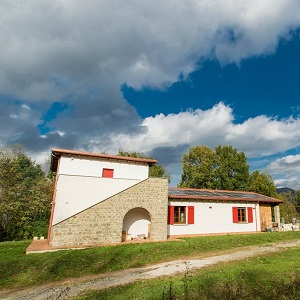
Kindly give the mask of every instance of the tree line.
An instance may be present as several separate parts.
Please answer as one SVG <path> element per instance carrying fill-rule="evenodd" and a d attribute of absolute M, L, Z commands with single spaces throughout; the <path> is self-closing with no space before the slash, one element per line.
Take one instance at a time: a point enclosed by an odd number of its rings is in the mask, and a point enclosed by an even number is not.
<path fill-rule="evenodd" d="M 46 175 L 41 166 L 31 159 L 25 152 L 24 148 L 18 144 L 0 148 L 0 241 L 30 239 L 34 236 L 46 236 L 48 227 L 54 186 L 55 174 L 49 171 Z M 246 155 L 231 146 L 223 146 L 219 145 L 213 150 L 205 146 L 197 146 L 190 148 L 188 152 L 183 155 L 181 180 L 178 187 L 246 191 L 250 191 L 285 200 L 281 207 L 281 215 L 287 223 L 292 222 L 293 218 L 300 218 L 300 189 L 295 194 L 289 193 L 277 194 L 273 178 L 267 173 L 256 170 L 250 173 Z M 170 175 L 162 165 L 157 164 L 149 168 L 149 177 L 166 177 L 170 180 Z M 143 158 L 152 158 L 139 152 L 127 152 L 120 149 L 118 155 Z"/>

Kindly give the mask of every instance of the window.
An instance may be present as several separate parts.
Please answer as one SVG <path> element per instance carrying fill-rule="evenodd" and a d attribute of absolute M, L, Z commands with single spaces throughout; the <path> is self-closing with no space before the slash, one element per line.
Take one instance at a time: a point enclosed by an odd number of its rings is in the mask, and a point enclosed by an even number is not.
<path fill-rule="evenodd" d="M 168 209 L 168 224 L 194 224 L 194 206 L 169 206 Z"/>
<path fill-rule="evenodd" d="M 174 209 L 174 224 L 178 223 L 181 224 L 185 224 L 186 222 L 186 207 L 184 206 L 175 206 Z"/>
<path fill-rule="evenodd" d="M 238 222 L 245 222 L 247 221 L 246 216 L 246 208 L 238 208 Z"/>
<path fill-rule="evenodd" d="M 113 178 L 114 173 L 114 169 L 108 169 L 104 168 L 102 173 L 102 177 L 111 178 Z"/>
<path fill-rule="evenodd" d="M 252 207 L 234 207 L 232 208 L 233 214 L 233 223 L 253 223 L 253 211 Z"/>

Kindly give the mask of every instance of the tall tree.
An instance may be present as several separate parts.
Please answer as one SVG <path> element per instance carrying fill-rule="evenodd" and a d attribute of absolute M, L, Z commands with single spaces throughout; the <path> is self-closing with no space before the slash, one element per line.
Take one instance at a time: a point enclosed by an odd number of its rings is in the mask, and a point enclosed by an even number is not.
<path fill-rule="evenodd" d="M 272 176 L 266 172 L 262 172 L 262 173 L 257 170 L 256 170 L 250 174 L 248 191 L 249 190 L 250 191 L 259 193 L 267 196 L 274 197 L 276 196 L 276 187 L 273 180 Z"/>
<path fill-rule="evenodd" d="M 205 188 L 209 189 L 212 188 L 216 188 L 216 159 L 215 154 L 213 150 L 206 146 L 197 146 L 190 148 L 188 153 L 184 154 L 182 161 L 182 166 L 183 170 L 179 187 L 200 188 Z"/>
<path fill-rule="evenodd" d="M 246 190 L 248 185 L 249 175 L 249 167 L 246 156 L 244 152 L 238 152 L 237 149 L 230 146 L 222 146 L 220 145 L 215 148 L 216 162 L 217 162 L 216 169 L 217 178 L 216 179 L 216 188 L 224 190 Z"/>
<path fill-rule="evenodd" d="M 33 161 L 18 146 L 14 146 L 0 149 L 0 240 L 6 240 L 30 238 L 34 235 L 47 233 L 47 227 L 49 219 L 53 189 L 53 182 L 46 177 L 40 166 Z"/>
<path fill-rule="evenodd" d="M 191 148 L 187 154 L 184 154 L 182 162 L 183 172 L 179 186 L 183 187 L 217 189 L 232 190 L 244 190 L 247 186 L 249 178 L 249 168 L 245 154 L 243 152 L 239 152 L 231 146 L 217 146 L 214 151 L 206 146 L 196 146 Z"/>
<path fill-rule="evenodd" d="M 149 177 L 167 177 L 170 183 L 170 174 L 168 173 L 167 172 L 163 166 L 159 164 L 155 164 L 155 165 L 149 167 Z M 154 159 L 139 152 L 133 151 L 132 152 L 124 151 L 121 149 L 119 149 L 119 151 L 118 155 L 120 156 L 124 156 L 138 158 L 145 158 Z"/>

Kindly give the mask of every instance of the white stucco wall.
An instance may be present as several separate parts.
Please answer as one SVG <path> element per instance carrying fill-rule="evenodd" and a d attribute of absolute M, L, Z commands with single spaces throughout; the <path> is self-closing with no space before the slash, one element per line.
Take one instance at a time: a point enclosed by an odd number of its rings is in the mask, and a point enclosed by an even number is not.
<path fill-rule="evenodd" d="M 148 165 L 143 164 L 111 162 L 101 161 L 93 159 L 83 159 L 68 157 L 61 157 L 57 178 L 55 203 L 52 226 L 92 206 L 148 178 L 148 173 L 149 169 Z M 102 172 L 103 168 L 114 169 L 114 178 L 102 178 Z"/>
<path fill-rule="evenodd" d="M 63 174 L 83 176 L 90 176 L 101 177 L 103 168 L 114 169 L 114 178 L 125 179 L 134 179 L 143 180 L 148 178 L 149 166 L 146 164 L 132 162 L 128 162 L 104 161 L 100 161 L 99 159 L 87 158 L 82 158 L 67 156 L 63 156 L 60 158 L 59 169 L 59 174 Z"/>
<path fill-rule="evenodd" d="M 180 224 L 168 225 L 168 235 L 178 235 L 201 234 L 220 233 L 243 232 L 247 232 L 260 231 L 259 207 L 258 204 L 242 203 L 207 202 L 192 202 L 169 201 L 169 205 L 180 206 L 194 206 L 194 224 Z M 253 223 L 233 223 L 232 207 L 253 207 Z"/>

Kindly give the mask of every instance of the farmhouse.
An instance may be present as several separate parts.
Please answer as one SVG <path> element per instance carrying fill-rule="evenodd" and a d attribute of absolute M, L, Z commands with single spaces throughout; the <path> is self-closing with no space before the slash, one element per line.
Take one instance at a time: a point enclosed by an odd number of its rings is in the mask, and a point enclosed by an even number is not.
<path fill-rule="evenodd" d="M 156 160 L 150 159 L 116 156 L 61 149 L 52 149 L 51 169 L 56 172 L 56 180 L 49 226 L 48 239 L 49 245 L 53 247 L 79 245 L 88 245 L 106 243 L 119 243 L 123 241 L 135 239 L 164 240 L 171 236 L 252 232 L 260 232 L 272 227 L 272 212 L 275 217 L 275 222 L 279 223 L 279 205 L 282 201 L 277 199 L 249 192 L 170 188 L 167 178 L 148 178 L 149 167 L 155 164 Z"/>

